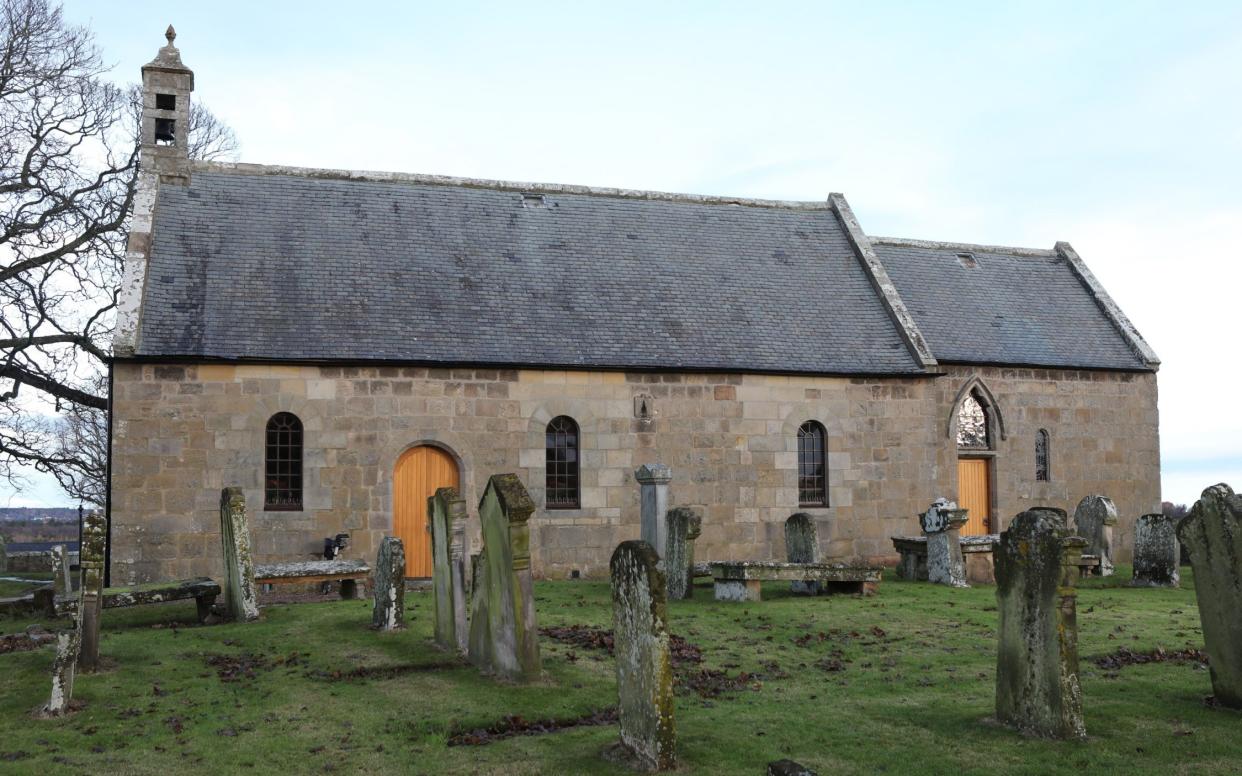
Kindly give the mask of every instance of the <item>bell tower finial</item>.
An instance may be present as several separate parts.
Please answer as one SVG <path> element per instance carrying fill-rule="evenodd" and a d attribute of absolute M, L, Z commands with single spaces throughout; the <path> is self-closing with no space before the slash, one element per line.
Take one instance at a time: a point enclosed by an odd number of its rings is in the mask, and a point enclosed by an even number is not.
<path fill-rule="evenodd" d="M 165 35 L 167 41 L 169 46 L 173 46 L 176 36 L 176 32 L 172 24 L 170 24 L 167 29 Z"/>
<path fill-rule="evenodd" d="M 194 73 L 181 61 L 180 52 L 173 44 L 177 34 L 171 23 L 164 34 L 168 44 L 159 49 L 155 59 L 142 67 L 142 117 L 140 159 L 140 167 L 168 182 L 189 183 L 190 165 L 188 155 L 188 134 L 190 110 L 190 95 L 194 87 Z"/>

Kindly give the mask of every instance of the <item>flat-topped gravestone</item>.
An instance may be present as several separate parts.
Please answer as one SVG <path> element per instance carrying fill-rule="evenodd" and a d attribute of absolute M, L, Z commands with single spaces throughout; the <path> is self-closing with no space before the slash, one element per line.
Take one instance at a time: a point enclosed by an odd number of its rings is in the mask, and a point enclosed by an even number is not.
<path fill-rule="evenodd" d="M 222 548 L 225 572 L 225 598 L 227 614 L 230 619 L 245 621 L 257 620 L 259 616 L 254 566 L 251 551 L 250 535 L 243 491 L 238 487 L 227 487 L 222 490 L 220 506 Z"/>
<path fill-rule="evenodd" d="M 697 519 L 701 524 L 701 519 L 694 508 L 682 506 L 670 509 L 667 513 L 665 564 L 668 598 L 672 600 L 680 600 L 689 598 L 692 590 L 692 555 L 690 533 L 692 523 Z"/>
<path fill-rule="evenodd" d="M 1001 536 L 995 555 L 999 625 L 999 639 L 996 684 L 996 719 L 1025 733 L 1050 738 L 1082 739 L 1086 734 L 1082 711 L 1082 696 L 1078 673 L 1075 579 L 1078 575 L 1078 558 L 1086 541 L 1067 532 L 1063 510 L 1036 508 L 1019 514 Z"/>
<path fill-rule="evenodd" d="M 1178 523 L 1177 536 L 1189 552 L 1194 575 L 1194 583 L 1214 694 L 1217 701 L 1225 706 L 1242 709 L 1242 499 L 1227 484 L 1218 484 L 1205 490 L 1188 515 Z"/>
<path fill-rule="evenodd" d="M 1076 533 L 1087 541 L 1085 554 L 1099 557 L 1099 566 L 1090 573 L 1105 577 L 1110 576 L 1115 572 L 1112 557 L 1112 543 L 1114 527 L 1118 519 L 1116 508 L 1111 499 L 1098 495 L 1088 495 L 1079 502 L 1074 514 L 1074 524 Z"/>
<path fill-rule="evenodd" d="M 1135 527 L 1133 578 L 1130 585 L 1144 587 L 1178 587 L 1180 583 L 1179 554 L 1180 548 L 1176 535 L 1176 521 L 1172 518 L 1156 512 L 1138 517 Z"/>
<path fill-rule="evenodd" d="M 82 632 L 78 667 L 84 674 L 97 671 L 99 661 L 100 629 L 103 604 L 103 585 L 107 521 L 103 511 L 91 509 L 83 514 L 79 560 L 81 582 Z"/>
<path fill-rule="evenodd" d="M 728 561 L 709 563 L 714 581 L 715 599 L 721 601 L 761 601 L 761 581 L 790 581 L 817 582 L 821 591 L 829 592 L 871 595 L 877 592 L 882 573 L 881 567 L 856 567 L 839 564 L 803 564 L 768 561 Z"/>
<path fill-rule="evenodd" d="M 501 474 L 490 477 L 479 508 L 483 539 L 475 587 L 472 592 L 471 617 L 468 644 L 468 659 L 485 672 L 512 681 L 530 681 L 540 676 L 541 668 L 530 562 L 528 521 L 535 505 L 515 474 Z"/>
<path fill-rule="evenodd" d="M 786 520 L 784 529 L 786 546 L 786 558 L 789 563 L 802 564 L 817 563 L 819 559 L 817 530 L 815 522 L 811 515 L 804 513 L 795 513 Z M 820 585 L 815 581 L 795 580 L 791 582 L 791 592 L 815 595 L 820 594 Z"/>
<path fill-rule="evenodd" d="M 434 627 L 436 644 L 442 649 L 464 653 L 468 647 L 468 625 L 465 600 L 465 502 L 454 487 L 439 488 L 428 502 L 432 538 Z"/>
<path fill-rule="evenodd" d="M 920 524 L 927 539 L 926 569 L 929 582 L 961 588 L 968 587 L 966 576 L 966 566 L 961 546 L 960 528 L 967 522 L 967 510 L 961 509 L 953 502 L 940 498 L 935 501 L 924 514 L 919 515 Z"/>
<path fill-rule="evenodd" d="M 382 539 L 378 552 L 374 570 L 373 611 L 372 628 L 384 631 L 393 631 L 404 627 L 405 559 L 404 545 L 400 538 L 388 536 Z"/>
<path fill-rule="evenodd" d="M 618 546 L 611 558 L 610 566 L 613 606 L 613 627 L 621 746 L 636 765 L 645 770 L 667 770 L 675 766 L 674 692 L 667 622 L 665 576 L 658 567 L 658 558 L 653 548 L 644 541 L 627 541 Z"/>
<path fill-rule="evenodd" d="M 653 547 L 661 557 L 661 564 L 667 544 L 667 526 L 665 518 L 668 507 L 668 484 L 671 480 L 671 469 L 667 466 L 659 463 L 642 465 L 635 471 L 635 478 L 640 486 L 640 538 Z"/>

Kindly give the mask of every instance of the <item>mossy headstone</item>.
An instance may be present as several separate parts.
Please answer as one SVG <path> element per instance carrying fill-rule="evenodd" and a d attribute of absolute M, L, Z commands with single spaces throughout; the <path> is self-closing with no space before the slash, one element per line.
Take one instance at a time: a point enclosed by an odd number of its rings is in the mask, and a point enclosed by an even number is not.
<path fill-rule="evenodd" d="M 701 525 L 701 519 L 694 508 L 681 506 L 668 510 L 666 517 L 666 549 L 664 555 L 668 597 L 673 600 L 681 600 L 690 598 L 693 584 L 691 525 L 696 519 Z"/>
<path fill-rule="evenodd" d="M 103 583 L 107 526 L 107 518 L 101 510 L 91 510 L 84 513 L 81 536 L 80 557 L 80 581 L 82 616 L 82 633 L 78 667 L 84 674 L 93 672 L 98 669 L 101 621 L 103 598 Z"/>
<path fill-rule="evenodd" d="M 619 545 L 613 553 L 610 564 L 613 605 L 613 629 L 620 730 L 620 745 L 635 765 L 647 770 L 668 770 L 675 766 L 674 694 L 667 617 L 666 578 L 658 567 L 658 558 L 652 547 L 644 541 L 628 541 Z"/>
<path fill-rule="evenodd" d="M 1180 549 L 1176 534 L 1176 524 L 1173 518 L 1159 513 L 1152 513 L 1138 517 L 1135 527 L 1133 577 L 1130 585 L 1142 587 L 1178 587 L 1180 583 L 1179 557 Z"/>
<path fill-rule="evenodd" d="M 785 537 L 787 561 L 791 563 L 818 563 L 818 541 L 816 524 L 812 516 L 806 513 L 795 513 L 785 520 Z M 797 580 L 790 583 L 792 592 L 816 595 L 820 593 L 820 584 L 816 581 L 803 581 Z"/>
<path fill-rule="evenodd" d="M 449 651 L 466 652 L 468 645 L 468 625 L 465 600 L 465 558 L 464 535 L 466 518 L 464 501 L 454 487 L 439 488 L 428 502 L 432 540 L 434 625 L 435 639 L 438 646 Z"/>
<path fill-rule="evenodd" d="M 1205 489 L 1187 516 L 1178 523 L 1177 536 L 1189 552 L 1194 575 L 1194 584 L 1215 698 L 1220 704 L 1233 708 L 1242 708 L 1242 498 L 1225 483 Z"/>
<path fill-rule="evenodd" d="M 382 631 L 394 631 L 404 627 L 405 557 L 403 541 L 399 538 L 389 536 L 382 539 L 377 555 L 376 563 L 373 571 L 375 580 L 373 593 L 374 599 L 372 627 Z"/>
<path fill-rule="evenodd" d="M 695 571 L 695 543 L 702 533 L 703 509 L 696 507 L 692 507 L 688 525 L 687 538 L 686 583 L 686 598 L 691 598 L 693 594 Z"/>
<path fill-rule="evenodd" d="M 530 562 L 528 521 L 534 509 L 532 501 L 516 474 L 501 474 L 490 477 L 479 508 L 483 538 L 472 602 L 468 649 L 468 660 L 484 671 L 510 681 L 530 681 L 539 677 L 541 668 Z"/>
<path fill-rule="evenodd" d="M 227 487 L 222 490 L 220 508 L 222 548 L 225 571 L 225 601 L 228 615 L 232 620 L 251 621 L 259 619 L 259 611 L 250 536 L 243 492 L 240 487 Z"/>
<path fill-rule="evenodd" d="M 1093 569 L 1092 573 L 1104 577 L 1111 576 L 1114 572 L 1112 552 L 1113 527 L 1117 524 L 1118 516 L 1114 503 L 1107 497 L 1099 495 L 1088 495 L 1079 502 L 1074 514 L 1074 524 L 1076 533 L 1087 541 L 1085 553 L 1098 556 L 1100 561 L 1099 566 Z"/>
<path fill-rule="evenodd" d="M 1068 534 L 1063 509 L 1037 508 L 1019 514 L 1000 538 L 995 551 L 999 640 L 996 682 L 996 714 L 998 721 L 1028 734 L 1051 738 L 1082 739 L 1086 734 L 1082 711 L 1082 696 L 1078 673 L 1075 579 L 1085 540 Z"/>

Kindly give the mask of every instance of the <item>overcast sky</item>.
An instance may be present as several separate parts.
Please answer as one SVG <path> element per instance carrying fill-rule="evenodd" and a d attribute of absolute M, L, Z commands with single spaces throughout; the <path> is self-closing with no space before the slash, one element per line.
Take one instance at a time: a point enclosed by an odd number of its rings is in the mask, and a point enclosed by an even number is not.
<path fill-rule="evenodd" d="M 66 16 L 93 28 L 120 83 L 136 81 L 173 22 L 184 61 L 197 74 L 195 95 L 238 132 L 244 162 L 385 170 L 803 200 L 844 192 L 868 234 L 1038 247 L 1069 240 L 1164 360 L 1159 376 L 1164 499 L 1191 503 L 1204 487 L 1223 480 L 1242 488 L 1242 358 L 1239 353 L 1242 205 L 1242 7 L 1240 3 L 793 3 L 372 3 L 248 2 L 67 2 Z M 0 488 L 0 505 L 63 504 L 55 484 L 17 495 Z"/>

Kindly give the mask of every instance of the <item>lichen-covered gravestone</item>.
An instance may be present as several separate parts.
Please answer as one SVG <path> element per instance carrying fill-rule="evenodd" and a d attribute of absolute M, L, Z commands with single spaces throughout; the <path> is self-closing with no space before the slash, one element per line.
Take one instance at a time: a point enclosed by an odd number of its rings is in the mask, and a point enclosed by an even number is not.
<path fill-rule="evenodd" d="M 628 541 L 619 545 L 612 555 L 610 566 L 613 606 L 613 634 L 619 704 L 620 745 L 609 753 L 610 758 L 626 760 L 646 770 L 665 770 L 675 767 L 674 697 L 667 617 L 665 576 L 658 567 L 658 559 L 652 547 L 644 541 Z"/>
<path fill-rule="evenodd" d="M 81 534 L 80 557 L 80 580 L 82 621 L 82 632 L 78 667 L 84 674 L 93 672 L 98 669 L 100 640 L 100 629 L 103 599 L 103 583 L 107 522 L 106 516 L 99 510 L 90 510 L 84 514 Z"/>
<path fill-rule="evenodd" d="M 807 513 L 794 513 L 785 522 L 785 536 L 787 561 L 791 563 L 818 563 L 818 548 L 817 529 L 813 518 Z M 820 593 L 820 582 L 795 580 L 790 583 L 792 592 L 816 595 Z"/>
<path fill-rule="evenodd" d="M 671 469 L 666 465 L 656 463 L 642 465 L 635 471 L 635 478 L 640 486 L 640 538 L 654 548 L 663 563 L 663 557 L 667 544 L 667 527 L 666 518 L 668 499 L 668 484 L 671 480 Z"/>
<path fill-rule="evenodd" d="M 1091 573 L 1106 577 L 1114 574 L 1112 551 L 1113 526 L 1117 524 L 1118 517 L 1114 503 L 1108 497 L 1097 495 L 1088 495 L 1079 502 L 1074 514 L 1075 531 L 1087 542 L 1085 553 L 1098 556 L 1100 563 Z"/>
<path fill-rule="evenodd" d="M 472 598 L 468 651 L 469 661 L 487 672 L 507 680 L 528 681 L 538 678 L 541 670 L 530 558 L 528 520 L 534 509 L 532 500 L 515 474 L 501 474 L 490 477 L 479 508 L 483 540 Z"/>
<path fill-rule="evenodd" d="M 996 682 L 996 719 L 1025 733 L 1052 738 L 1082 739 L 1086 734 L 1082 711 L 1082 696 L 1078 673 L 1075 577 L 1085 540 L 1068 534 L 1063 510 L 1036 508 L 1019 514 L 1001 537 L 995 552 L 999 629 L 999 640 Z"/>
<path fill-rule="evenodd" d="M 404 627 L 405 557 L 404 546 L 401 538 L 388 536 L 382 539 L 377 555 L 374 571 L 374 601 L 372 627 L 384 631 L 394 631 Z"/>
<path fill-rule="evenodd" d="M 967 587 L 965 562 L 961 548 L 960 530 L 967 520 L 967 510 L 958 508 L 955 503 L 939 498 L 920 516 L 920 523 L 927 540 L 927 573 L 929 582 L 960 588 Z"/>
<path fill-rule="evenodd" d="M 1178 587 L 1180 582 L 1179 557 L 1180 549 L 1176 534 L 1176 525 L 1174 519 L 1156 512 L 1138 517 L 1135 528 L 1133 578 L 1130 585 L 1144 587 Z"/>
<path fill-rule="evenodd" d="M 57 634 L 56 651 L 52 666 L 52 680 L 49 700 L 37 713 L 44 717 L 59 717 L 70 710 L 81 643 L 83 608 L 83 602 L 80 588 L 74 607 L 69 627 Z"/>
<path fill-rule="evenodd" d="M 1214 694 L 1217 701 L 1228 707 L 1242 708 L 1242 496 L 1236 495 L 1227 484 L 1218 484 L 1205 490 L 1188 515 L 1179 522 L 1176 535 L 1189 552 L 1194 575 L 1194 583 Z"/>
<path fill-rule="evenodd" d="M 468 626 L 465 603 L 465 503 L 454 487 L 439 488 L 428 502 L 432 537 L 434 628 L 436 644 L 443 649 L 465 653 L 468 646 Z"/>
<path fill-rule="evenodd" d="M 667 525 L 666 529 L 667 543 L 664 555 L 668 598 L 672 600 L 690 599 L 693 586 L 693 564 L 690 534 L 692 524 L 698 518 L 695 509 L 683 506 L 670 509 L 666 514 Z"/>
<path fill-rule="evenodd" d="M 695 573 L 695 544 L 702 532 L 703 509 L 692 507 L 688 525 L 687 538 L 686 583 L 686 598 L 691 598 L 693 594 Z"/>
<path fill-rule="evenodd" d="M 259 618 L 254 569 L 244 496 L 240 487 L 227 487 L 222 490 L 220 507 L 222 547 L 225 571 L 225 599 L 228 616 L 234 620 L 253 621 Z"/>
<path fill-rule="evenodd" d="M 53 576 L 53 584 L 56 595 L 70 595 L 73 591 L 71 569 L 71 565 L 68 552 L 64 545 L 54 545 L 50 551 L 50 569 Z"/>

